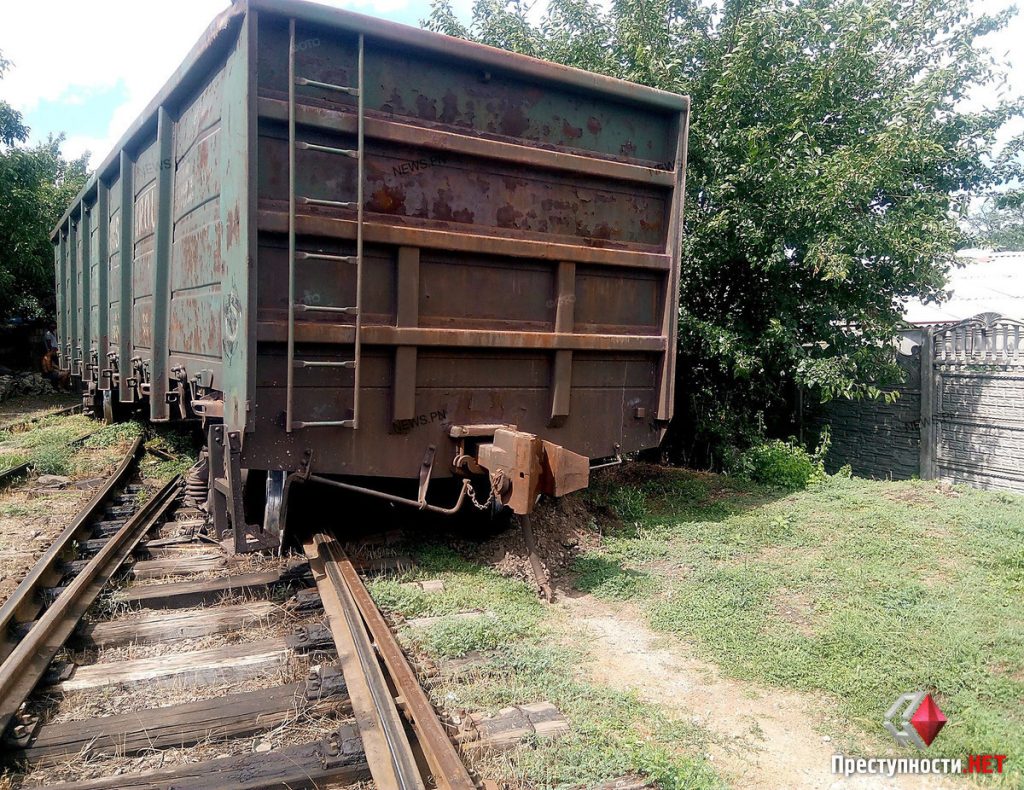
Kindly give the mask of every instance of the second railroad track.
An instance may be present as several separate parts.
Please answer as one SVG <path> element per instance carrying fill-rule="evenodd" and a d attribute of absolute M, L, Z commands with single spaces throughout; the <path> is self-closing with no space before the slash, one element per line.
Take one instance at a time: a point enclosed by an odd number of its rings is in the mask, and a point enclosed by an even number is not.
<path fill-rule="evenodd" d="M 386 789 L 477 788 L 395 638 L 362 582 L 360 571 L 331 532 L 313 530 L 303 540 L 303 554 L 282 558 L 231 557 L 203 535 L 204 512 L 184 506 L 184 484 L 177 476 L 156 490 L 133 483 L 133 468 L 143 444 L 137 440 L 116 471 L 31 570 L 0 611 L 0 727 L 5 765 L 25 787 L 50 786 L 79 790 L 123 788 L 340 787 L 352 783 Z"/>

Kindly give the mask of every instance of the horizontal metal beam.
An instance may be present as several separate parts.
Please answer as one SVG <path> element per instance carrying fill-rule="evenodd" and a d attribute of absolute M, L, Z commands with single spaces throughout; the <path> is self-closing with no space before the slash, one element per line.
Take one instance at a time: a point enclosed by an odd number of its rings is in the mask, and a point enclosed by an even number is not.
<path fill-rule="evenodd" d="M 586 239 L 580 238 L 577 244 L 560 241 L 516 237 L 508 235 L 487 235 L 465 232 L 407 227 L 375 222 L 364 222 L 364 241 L 371 243 L 427 248 L 492 255 L 551 260 L 557 262 L 568 261 L 661 271 L 670 271 L 670 257 L 664 253 L 615 248 L 586 246 Z M 354 219 L 299 214 L 296 218 L 297 234 L 344 239 L 356 239 L 357 223 Z M 265 209 L 258 211 L 258 230 L 280 233 L 288 233 L 288 212 Z"/>
<path fill-rule="evenodd" d="M 541 332 L 529 331 L 450 329 L 369 325 L 362 326 L 362 343 L 372 345 L 411 346 L 594 351 L 658 352 L 665 351 L 668 341 L 661 335 L 626 335 Z M 354 342 L 354 327 L 350 324 L 334 324 L 323 322 L 304 322 L 296 324 L 296 341 L 306 343 L 335 343 L 342 344 Z M 285 342 L 287 328 L 286 321 L 258 321 L 257 336 L 260 342 Z M 316 364 L 309 362 L 304 366 L 334 366 L 326 362 Z"/>
<path fill-rule="evenodd" d="M 675 170 L 618 161 L 566 151 L 540 148 L 375 118 L 365 118 L 365 133 L 367 137 L 426 148 L 447 153 L 475 156 L 505 162 L 638 183 L 674 187 L 676 180 Z M 296 124 L 330 132 L 355 134 L 357 121 L 355 114 L 332 109 L 296 104 Z M 288 102 L 262 96 L 258 101 L 259 117 L 286 122 L 288 116 Z"/>

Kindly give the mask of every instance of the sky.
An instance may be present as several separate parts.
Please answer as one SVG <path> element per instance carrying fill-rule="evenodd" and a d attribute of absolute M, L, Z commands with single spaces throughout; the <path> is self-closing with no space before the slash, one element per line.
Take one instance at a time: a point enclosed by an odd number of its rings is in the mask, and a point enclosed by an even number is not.
<path fill-rule="evenodd" d="M 216 14 L 231 4 L 224 0 L 5 0 L 6 8 L 0 12 L 0 51 L 14 66 L 0 82 L 0 96 L 23 113 L 34 142 L 61 131 L 67 135 L 64 154 L 73 157 L 89 150 L 93 167 L 100 163 L 177 67 Z M 429 12 L 429 0 L 321 0 L 327 4 L 416 26 Z M 1017 16 L 1006 30 L 988 38 L 994 55 L 1011 62 L 1011 91 L 1024 94 L 1024 16 Z M 994 11 L 1008 6 L 1008 0 L 976 0 L 978 10 Z M 468 22 L 472 0 L 454 0 L 455 13 Z M 979 90 L 970 103 L 986 104 L 996 97 L 994 88 Z M 1004 134 L 1003 139 L 1024 130 L 1023 122 Z M 545 0 L 538 0 L 531 16 L 537 13 Z"/>

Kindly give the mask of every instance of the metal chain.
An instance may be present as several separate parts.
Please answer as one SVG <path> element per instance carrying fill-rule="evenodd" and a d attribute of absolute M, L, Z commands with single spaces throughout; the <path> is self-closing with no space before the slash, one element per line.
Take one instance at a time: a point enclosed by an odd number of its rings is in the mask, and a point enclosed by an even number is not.
<path fill-rule="evenodd" d="M 490 478 L 490 492 L 487 500 L 483 503 L 478 502 L 474 489 L 471 483 L 468 484 L 468 491 L 472 504 L 478 509 L 482 511 L 488 509 L 495 500 L 500 501 L 501 490 L 504 477 L 503 472 L 499 471 Z"/>

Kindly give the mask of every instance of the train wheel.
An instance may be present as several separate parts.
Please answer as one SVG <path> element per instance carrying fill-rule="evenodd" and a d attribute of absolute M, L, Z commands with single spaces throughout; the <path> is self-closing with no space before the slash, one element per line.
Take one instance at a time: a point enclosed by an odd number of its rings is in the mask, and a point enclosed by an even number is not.
<path fill-rule="evenodd" d="M 263 525 L 265 533 L 277 539 L 283 543 L 283 536 L 285 525 L 286 486 L 287 472 L 280 470 L 268 470 L 266 480 L 266 496 Z"/>

